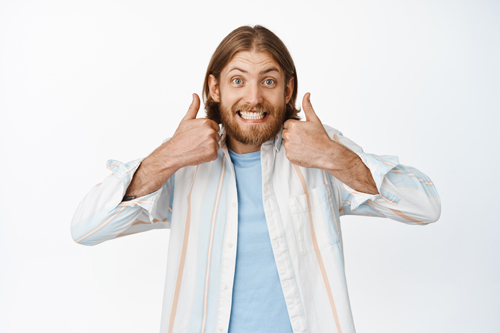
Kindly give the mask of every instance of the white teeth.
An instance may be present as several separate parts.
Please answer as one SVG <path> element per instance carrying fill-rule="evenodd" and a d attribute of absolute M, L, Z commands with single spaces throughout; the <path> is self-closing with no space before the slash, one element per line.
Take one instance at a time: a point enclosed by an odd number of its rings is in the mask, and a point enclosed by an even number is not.
<path fill-rule="evenodd" d="M 240 111 L 239 113 L 242 118 L 245 119 L 251 119 L 253 120 L 260 119 L 264 118 L 264 112 L 252 112 Z"/>

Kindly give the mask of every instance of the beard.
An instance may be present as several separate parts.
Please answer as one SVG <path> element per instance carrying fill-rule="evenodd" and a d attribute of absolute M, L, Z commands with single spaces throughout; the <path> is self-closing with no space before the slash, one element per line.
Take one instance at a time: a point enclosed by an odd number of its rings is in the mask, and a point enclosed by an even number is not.
<path fill-rule="evenodd" d="M 261 145 L 275 137 L 280 131 L 285 120 L 286 114 L 285 110 L 287 106 L 278 107 L 274 107 L 267 105 L 258 104 L 254 107 L 246 105 L 235 104 L 230 108 L 225 105 L 221 102 L 219 106 L 221 122 L 226 131 L 226 135 L 239 142 L 248 145 Z M 266 112 L 268 119 L 263 123 L 247 124 L 244 131 L 235 117 L 240 117 L 237 114 L 238 111 L 248 111 L 250 110 L 254 110 L 258 112 Z"/>

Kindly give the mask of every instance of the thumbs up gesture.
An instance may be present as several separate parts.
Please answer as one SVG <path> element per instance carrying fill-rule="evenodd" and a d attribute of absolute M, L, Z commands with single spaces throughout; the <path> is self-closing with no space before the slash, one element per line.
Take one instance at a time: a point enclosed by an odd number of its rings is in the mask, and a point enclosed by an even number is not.
<path fill-rule="evenodd" d="M 187 112 L 181 121 L 172 138 L 168 141 L 158 148 L 165 159 L 167 159 L 175 163 L 175 170 L 185 166 L 196 165 L 215 160 L 218 156 L 219 144 L 219 126 L 215 121 L 204 118 L 196 118 L 200 105 L 200 100 L 197 94 L 193 94 L 193 100 Z"/>
<path fill-rule="evenodd" d="M 302 105 L 306 120 L 302 121 L 292 119 L 288 120 L 284 123 L 284 128 L 282 132 L 283 144 L 286 151 L 286 155 L 287 159 L 294 164 L 304 167 L 311 168 L 317 168 L 325 170 L 331 169 L 332 154 L 338 149 L 342 149 L 343 147 L 330 139 L 320 120 L 317 116 L 310 101 L 310 93 L 306 93 L 303 98 Z"/>
<path fill-rule="evenodd" d="M 134 199 L 156 191 L 179 169 L 185 166 L 202 164 L 216 159 L 218 155 L 219 127 L 215 121 L 204 118 L 197 119 L 196 117 L 200 106 L 200 100 L 197 94 L 193 94 L 193 100 L 186 114 L 180 123 L 172 138 L 164 143 L 142 161 L 125 193 L 123 200 L 125 201 Z"/>

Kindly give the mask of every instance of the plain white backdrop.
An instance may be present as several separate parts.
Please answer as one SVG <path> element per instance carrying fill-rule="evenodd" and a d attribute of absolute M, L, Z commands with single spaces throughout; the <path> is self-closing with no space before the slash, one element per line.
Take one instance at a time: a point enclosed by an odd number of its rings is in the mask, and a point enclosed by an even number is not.
<path fill-rule="evenodd" d="M 384 219 L 345 216 L 342 221 L 348 286 L 357 333 L 500 332 L 500 225 L 499 221 L 500 173 L 500 140 L 498 135 L 500 112 L 500 2 L 479 0 L 459 1 L 335 1 L 323 2 L 231 1 L 203 2 L 131 1 L 0 1 L 0 332 L 158 332 L 166 264 L 169 230 L 158 230 L 114 240 L 89 248 L 72 242 L 69 226 L 75 209 L 86 193 L 109 174 L 105 162 L 111 158 L 126 162 L 149 154 L 166 138 L 172 135 L 187 109 L 194 91 L 200 95 L 207 64 L 218 43 L 237 26 L 261 24 L 275 32 L 287 44 L 298 70 L 299 104 L 305 92 L 311 92 L 312 103 L 321 121 L 340 130 L 368 152 L 398 156 L 402 164 L 417 167 L 433 180 L 443 201 L 440 221 L 422 228 Z"/>

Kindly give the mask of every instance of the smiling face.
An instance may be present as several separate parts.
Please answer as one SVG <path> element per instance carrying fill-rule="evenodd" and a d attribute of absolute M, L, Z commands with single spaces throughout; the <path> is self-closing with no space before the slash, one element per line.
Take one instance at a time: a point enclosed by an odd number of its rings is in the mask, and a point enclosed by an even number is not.
<path fill-rule="evenodd" d="M 284 72 L 268 53 L 252 51 L 243 51 L 236 54 L 222 70 L 218 83 L 214 76 L 210 74 L 209 81 L 210 95 L 215 102 L 220 103 L 219 107 L 221 115 L 221 121 L 226 130 L 228 147 L 238 153 L 245 153 L 259 150 L 261 144 L 273 138 L 280 130 L 286 117 L 285 107 L 291 97 L 293 89 L 293 78 L 286 85 Z"/>

